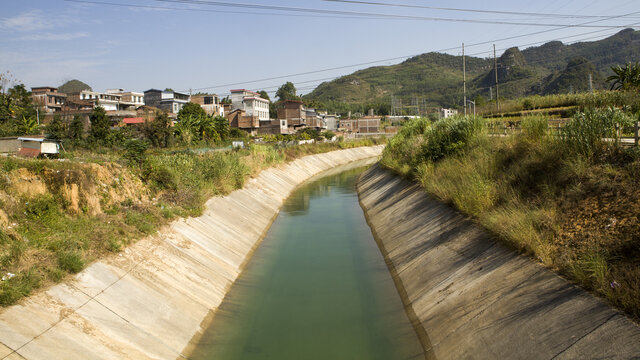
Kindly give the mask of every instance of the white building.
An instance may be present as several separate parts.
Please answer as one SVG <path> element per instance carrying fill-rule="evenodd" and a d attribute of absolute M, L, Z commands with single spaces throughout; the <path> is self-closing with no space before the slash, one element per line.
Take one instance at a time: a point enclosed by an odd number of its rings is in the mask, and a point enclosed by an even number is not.
<path fill-rule="evenodd" d="M 457 115 L 457 110 L 453 109 L 442 108 L 440 111 L 441 118 L 446 118 Z"/>
<path fill-rule="evenodd" d="M 269 107 L 270 101 L 266 99 L 261 98 L 259 94 L 255 92 L 244 89 L 236 89 L 231 91 L 232 111 L 237 109 L 244 110 L 247 116 L 257 116 L 261 122 L 269 120 Z"/>
<path fill-rule="evenodd" d="M 94 91 L 84 90 L 77 95 L 80 100 L 85 100 L 92 101 L 95 106 L 101 106 L 107 111 L 135 110 L 140 106 L 144 105 L 144 94 L 133 92 L 126 92 L 122 89 L 110 89 L 103 93 Z"/>
<path fill-rule="evenodd" d="M 144 93 L 138 92 L 126 91 L 123 89 L 109 89 L 105 92 L 108 94 L 116 94 L 121 95 L 121 102 L 130 104 L 136 108 L 145 105 L 144 100 Z"/>

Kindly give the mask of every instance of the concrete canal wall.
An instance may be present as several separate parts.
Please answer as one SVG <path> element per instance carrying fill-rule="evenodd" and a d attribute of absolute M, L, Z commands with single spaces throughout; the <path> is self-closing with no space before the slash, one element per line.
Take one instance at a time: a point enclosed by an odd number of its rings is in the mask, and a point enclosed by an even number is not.
<path fill-rule="evenodd" d="M 226 196 L 209 199 L 202 217 L 177 220 L 162 232 L 139 241 L 119 254 L 93 264 L 69 281 L 57 285 L 0 312 L 0 359 L 168 359 L 183 358 L 182 352 L 194 335 L 198 333 L 202 322 L 210 311 L 217 308 L 253 250 L 269 228 L 284 201 L 299 184 L 322 171 L 347 163 L 380 155 L 383 146 L 356 148 L 304 157 L 285 165 L 263 171 L 243 188 Z"/>
<path fill-rule="evenodd" d="M 379 245 L 387 260 L 410 317 L 420 336 L 428 358 L 447 359 L 475 358 L 480 359 L 627 359 L 640 357 L 640 328 L 624 316 L 593 296 L 531 260 L 519 255 L 497 243 L 478 227 L 449 207 L 432 199 L 417 185 L 399 178 L 375 165 L 362 175 L 358 184 L 360 200 Z"/>

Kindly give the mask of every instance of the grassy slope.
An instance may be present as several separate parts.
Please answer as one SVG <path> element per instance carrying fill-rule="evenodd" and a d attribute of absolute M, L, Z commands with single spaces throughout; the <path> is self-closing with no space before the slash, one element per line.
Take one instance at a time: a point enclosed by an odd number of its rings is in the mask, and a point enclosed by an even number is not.
<path fill-rule="evenodd" d="M 5 306 L 12 304 L 39 288 L 61 281 L 67 275 L 81 271 L 86 265 L 111 253 L 117 253 L 126 245 L 154 232 L 178 216 L 199 216 L 206 200 L 212 196 L 225 194 L 242 187 L 246 179 L 269 167 L 307 155 L 340 149 L 375 144 L 375 140 L 361 140 L 352 142 L 328 143 L 297 146 L 280 149 L 265 145 L 256 145 L 244 150 L 228 152 L 215 152 L 198 155 L 186 152 L 155 152 L 148 155 L 149 165 L 143 173 L 139 168 L 123 166 L 118 154 L 111 152 L 100 153 L 79 151 L 67 156 L 73 159 L 64 161 L 0 158 L 0 270 L 2 274 L 13 273 L 15 277 L 0 282 L 0 305 Z"/>
<path fill-rule="evenodd" d="M 531 122 L 522 135 L 502 138 L 491 137 L 481 134 L 468 140 L 461 151 L 455 151 L 438 161 L 425 161 L 424 144 L 428 143 L 428 132 L 414 131 L 415 135 L 391 141 L 384 154 L 382 164 L 399 173 L 418 180 L 429 193 L 472 217 L 506 244 L 529 255 L 597 294 L 636 319 L 640 319 L 640 199 L 637 189 L 637 180 L 640 176 L 640 151 L 606 147 L 592 157 L 574 154 L 568 145 L 535 129 L 535 121 Z M 411 145 L 407 147 L 393 145 L 394 141 Z"/>

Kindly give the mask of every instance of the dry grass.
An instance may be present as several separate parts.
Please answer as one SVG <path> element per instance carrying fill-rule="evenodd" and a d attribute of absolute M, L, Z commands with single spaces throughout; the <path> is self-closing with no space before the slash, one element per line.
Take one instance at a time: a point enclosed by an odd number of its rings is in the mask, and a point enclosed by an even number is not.
<path fill-rule="evenodd" d="M 551 137 L 543 128 L 543 120 L 531 118 L 525 122 L 522 134 L 501 138 L 479 136 L 467 144 L 464 150 L 434 162 L 415 156 L 415 151 L 404 151 L 403 147 L 388 147 L 385 151 L 382 164 L 401 174 L 417 179 L 428 192 L 473 218 L 507 245 L 524 253 L 566 276 L 592 292 L 609 300 L 612 304 L 638 320 L 640 316 L 640 219 L 640 193 L 637 188 L 640 175 L 640 152 L 594 142 L 594 151 L 574 151 L 574 142 L 558 137 Z M 415 139 L 392 139 L 391 143 L 413 144 Z M 410 136 L 425 142 L 424 134 L 417 133 Z"/>

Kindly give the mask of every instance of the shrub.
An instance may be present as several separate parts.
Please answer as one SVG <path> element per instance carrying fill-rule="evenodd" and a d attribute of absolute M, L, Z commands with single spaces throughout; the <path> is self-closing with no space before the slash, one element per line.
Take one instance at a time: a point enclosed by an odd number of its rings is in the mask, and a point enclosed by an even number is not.
<path fill-rule="evenodd" d="M 54 216 L 59 212 L 58 202 L 53 196 L 49 195 L 42 195 L 29 200 L 26 203 L 24 213 L 29 219 L 33 220 L 37 220 L 44 221 L 48 220 Z"/>
<path fill-rule="evenodd" d="M 589 159 L 593 158 L 619 146 L 619 141 L 620 135 L 618 129 L 622 129 L 632 124 L 632 118 L 621 110 L 613 108 L 603 110 L 589 110 L 576 114 L 569 123 L 562 128 L 561 135 L 561 142 L 565 151 L 572 154 L 582 155 Z"/>
<path fill-rule="evenodd" d="M 527 138 L 531 139 L 536 140 L 540 139 L 546 135 L 548 130 L 548 120 L 543 116 L 526 116 L 521 119 L 521 125 L 523 133 Z"/>
<path fill-rule="evenodd" d="M 73 273 L 77 273 L 81 271 L 85 266 L 85 262 L 81 254 L 76 251 L 71 251 L 67 250 L 62 252 L 58 254 L 58 264 L 60 268 L 66 271 Z"/>
<path fill-rule="evenodd" d="M 146 160 L 146 155 L 145 153 L 148 147 L 147 143 L 143 141 L 135 139 L 130 139 L 125 142 L 125 152 L 123 157 L 127 162 L 130 166 L 141 166 Z"/>
<path fill-rule="evenodd" d="M 462 117 L 446 118 L 435 122 L 426 134 L 427 140 L 422 146 L 420 157 L 432 161 L 436 161 L 450 154 L 458 152 L 465 147 L 470 141 L 474 137 L 484 130 L 485 124 L 481 117 Z"/>
<path fill-rule="evenodd" d="M 31 268 L 28 271 L 17 273 L 16 276 L 8 280 L 0 282 L 0 305 L 5 306 L 13 304 L 22 297 L 29 295 L 34 288 L 38 288 L 41 283 L 41 278 L 39 274 Z"/>

